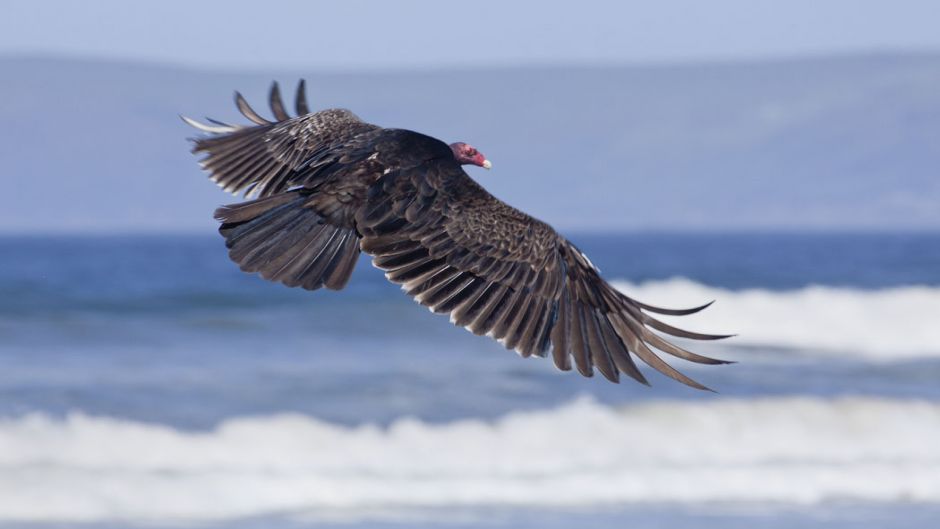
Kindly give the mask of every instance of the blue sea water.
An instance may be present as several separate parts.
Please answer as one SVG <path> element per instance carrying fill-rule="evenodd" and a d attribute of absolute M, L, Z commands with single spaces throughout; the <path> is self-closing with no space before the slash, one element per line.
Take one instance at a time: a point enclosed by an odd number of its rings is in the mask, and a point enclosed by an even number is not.
<path fill-rule="evenodd" d="M 703 314 L 669 320 L 699 331 L 739 334 L 725 342 L 682 345 L 739 363 L 711 368 L 671 362 L 719 393 L 698 392 L 650 372 L 651 387 L 557 372 L 545 359 L 522 359 L 486 338 L 475 337 L 409 300 L 364 259 L 344 292 L 294 290 L 242 273 L 227 258 L 221 239 L 210 236 L 44 236 L 0 238 L 0 514 L 0 526 L 124 527 L 128 524 L 239 527 L 840 527 L 934 527 L 940 513 L 940 237 L 936 234 L 576 234 L 571 237 L 617 287 L 651 305 L 692 306 L 716 299 Z"/>

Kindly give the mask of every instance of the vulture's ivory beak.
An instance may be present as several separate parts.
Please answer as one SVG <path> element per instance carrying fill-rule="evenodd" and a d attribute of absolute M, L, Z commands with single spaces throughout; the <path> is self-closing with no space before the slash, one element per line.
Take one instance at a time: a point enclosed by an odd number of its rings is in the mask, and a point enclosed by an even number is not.
<path fill-rule="evenodd" d="M 490 161 L 488 160 L 484 160 L 482 166 L 483 168 L 488 170 L 491 169 L 492 165 Z"/>

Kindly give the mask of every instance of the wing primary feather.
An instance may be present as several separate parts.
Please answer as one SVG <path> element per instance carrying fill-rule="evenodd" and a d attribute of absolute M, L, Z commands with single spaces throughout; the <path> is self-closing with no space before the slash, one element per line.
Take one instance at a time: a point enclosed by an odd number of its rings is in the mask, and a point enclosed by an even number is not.
<path fill-rule="evenodd" d="M 735 362 L 708 357 L 694 353 L 677 346 L 666 340 L 650 330 L 644 327 L 639 327 L 640 334 L 638 338 L 666 353 L 692 362 L 711 365 L 730 364 Z M 621 299 L 619 304 L 622 310 L 624 310 L 635 319 L 639 321 L 643 321 L 645 315 L 626 301 Z"/>
<path fill-rule="evenodd" d="M 593 362 L 602 375 L 610 381 L 615 383 L 619 383 L 619 373 L 604 342 L 598 319 L 603 317 L 599 309 L 595 309 L 588 311 L 587 307 L 583 307 L 583 320 L 586 326 L 588 342 Z"/>
<path fill-rule="evenodd" d="M 298 116 L 302 116 L 308 114 L 310 111 L 307 102 L 305 84 L 305 79 L 300 79 L 297 87 L 295 99 L 295 109 Z"/>
<path fill-rule="evenodd" d="M 231 175 L 226 177 L 232 180 L 239 178 L 243 175 L 252 173 L 256 168 L 268 166 L 271 162 L 265 155 L 264 147 L 260 145 L 247 146 L 244 150 L 225 157 L 220 157 L 217 161 L 213 160 L 207 165 L 212 169 L 215 174 L 220 174 Z"/>
<path fill-rule="evenodd" d="M 285 109 L 278 84 L 275 80 L 271 86 L 269 96 L 270 107 L 277 121 L 284 121 L 291 118 Z"/>
<path fill-rule="evenodd" d="M 180 115 L 179 117 L 188 125 L 201 131 L 216 134 L 223 134 L 233 132 L 237 130 L 234 126 L 228 125 L 223 126 L 221 125 L 206 125 L 186 116 Z"/>
<path fill-rule="evenodd" d="M 714 392 L 713 390 L 690 378 L 678 371 L 660 358 L 641 340 L 637 338 L 632 341 L 633 351 L 643 362 L 659 372 L 671 378 L 691 387 L 707 391 Z M 614 314 L 615 321 L 628 328 L 630 332 L 633 336 L 638 337 L 642 332 L 637 323 L 633 322 L 628 315 Z"/>
<path fill-rule="evenodd" d="M 290 170 L 288 167 L 274 163 L 260 164 L 257 170 L 253 175 L 252 179 L 254 186 L 248 195 L 263 196 L 271 195 L 283 190 L 284 183 L 280 180 L 283 175 L 289 174 Z"/>
<path fill-rule="evenodd" d="M 263 152 L 258 144 L 258 136 L 257 131 L 240 131 L 239 134 L 224 135 L 225 143 L 211 142 L 219 137 L 198 139 L 192 152 L 208 152 L 207 156 L 200 161 L 202 166 L 217 172 L 217 165 L 239 158 L 247 151 Z M 214 178 L 219 175 L 214 174 L 209 177 Z"/>
<path fill-rule="evenodd" d="M 735 336 L 733 335 L 716 335 L 697 333 L 677 328 L 644 314 L 640 313 L 643 323 L 660 331 L 673 336 L 705 341 L 710 340 L 719 340 Z"/>
<path fill-rule="evenodd" d="M 238 130 L 244 128 L 239 125 L 234 125 L 217 120 L 207 116 L 204 118 L 209 122 L 222 127 L 227 127 L 232 129 L 233 131 Z"/>
<path fill-rule="evenodd" d="M 603 337 L 614 362 L 618 369 L 640 383 L 649 386 L 649 382 L 639 370 L 630 355 L 628 347 L 616 332 L 610 319 L 607 315 L 602 315 L 603 319 L 599 321 Z"/>
<path fill-rule="evenodd" d="M 647 331 L 640 337 L 645 341 L 654 347 L 667 353 L 685 360 L 697 363 L 711 365 L 716 365 L 731 364 L 736 362 L 712 358 L 690 352 L 669 342 L 651 331 Z"/>
<path fill-rule="evenodd" d="M 675 369 L 650 350 L 642 341 L 638 342 L 637 356 L 646 363 L 661 373 L 688 386 L 698 389 L 715 393 L 712 389 L 692 379 Z"/>
<path fill-rule="evenodd" d="M 240 93 L 236 91 L 235 94 L 235 103 L 241 113 L 248 119 L 258 125 L 271 125 L 273 123 L 264 118 L 254 111 Z"/>
<path fill-rule="evenodd" d="M 261 196 L 266 186 L 264 182 L 272 169 L 272 162 L 267 158 L 262 156 L 254 160 L 246 160 L 245 166 L 238 169 L 239 174 L 238 181 L 233 180 L 231 185 L 235 185 L 239 181 L 239 186 L 243 183 L 252 183 L 252 187 L 245 192 L 246 197 Z"/>
<path fill-rule="evenodd" d="M 226 159 L 212 160 L 208 166 L 213 173 L 211 178 L 220 185 L 224 185 L 224 190 L 229 191 L 242 187 L 251 182 L 247 180 L 256 168 L 267 164 L 258 146 L 253 148 L 246 148 L 244 153 L 240 153 Z"/>
<path fill-rule="evenodd" d="M 629 303 L 632 303 L 641 308 L 647 311 L 660 314 L 679 316 L 694 314 L 699 312 L 707 308 L 713 304 L 714 300 L 699 306 L 687 309 L 667 309 L 646 304 L 632 299 L 620 294 L 620 297 Z"/>

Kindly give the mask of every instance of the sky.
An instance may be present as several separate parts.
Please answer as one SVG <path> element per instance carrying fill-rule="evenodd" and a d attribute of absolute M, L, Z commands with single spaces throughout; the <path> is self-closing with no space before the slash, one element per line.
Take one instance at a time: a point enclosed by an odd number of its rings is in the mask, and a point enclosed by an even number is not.
<path fill-rule="evenodd" d="M 753 59 L 876 51 L 940 51 L 940 3 L 935 0 L 870 1 L 866 0 L 664 0 L 655 2 L 545 1 L 534 2 L 409 0 L 392 2 L 364 1 L 220 1 L 162 0 L 158 2 L 130 2 L 123 0 L 56 1 L 46 0 L 4 0 L 0 28 L 0 55 L 60 55 L 137 60 L 181 64 L 203 69 L 254 71 L 275 69 L 374 70 L 424 69 L 527 64 L 624 64 Z"/>

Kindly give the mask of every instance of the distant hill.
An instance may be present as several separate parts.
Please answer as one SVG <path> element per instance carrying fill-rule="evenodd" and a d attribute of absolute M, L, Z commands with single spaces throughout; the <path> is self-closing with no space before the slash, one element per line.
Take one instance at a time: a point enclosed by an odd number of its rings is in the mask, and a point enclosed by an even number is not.
<path fill-rule="evenodd" d="M 618 68 L 530 68 L 448 72 L 321 74 L 315 72 L 209 73 L 165 66 L 35 58 L 0 58 L 0 232 L 47 231 L 211 230 L 213 207 L 232 201 L 201 175 L 184 138 L 195 135 L 176 114 L 238 120 L 230 95 L 237 88 L 261 108 L 270 81 L 276 77 L 290 93 L 298 76 L 307 78 L 311 107 L 345 106 L 375 124 L 415 129 L 448 141 L 465 140 L 480 148 L 495 163 L 493 172 L 471 169 L 470 173 L 499 197 L 564 229 L 851 229 L 940 228 L 940 55 L 877 55 L 773 62 Z"/>

